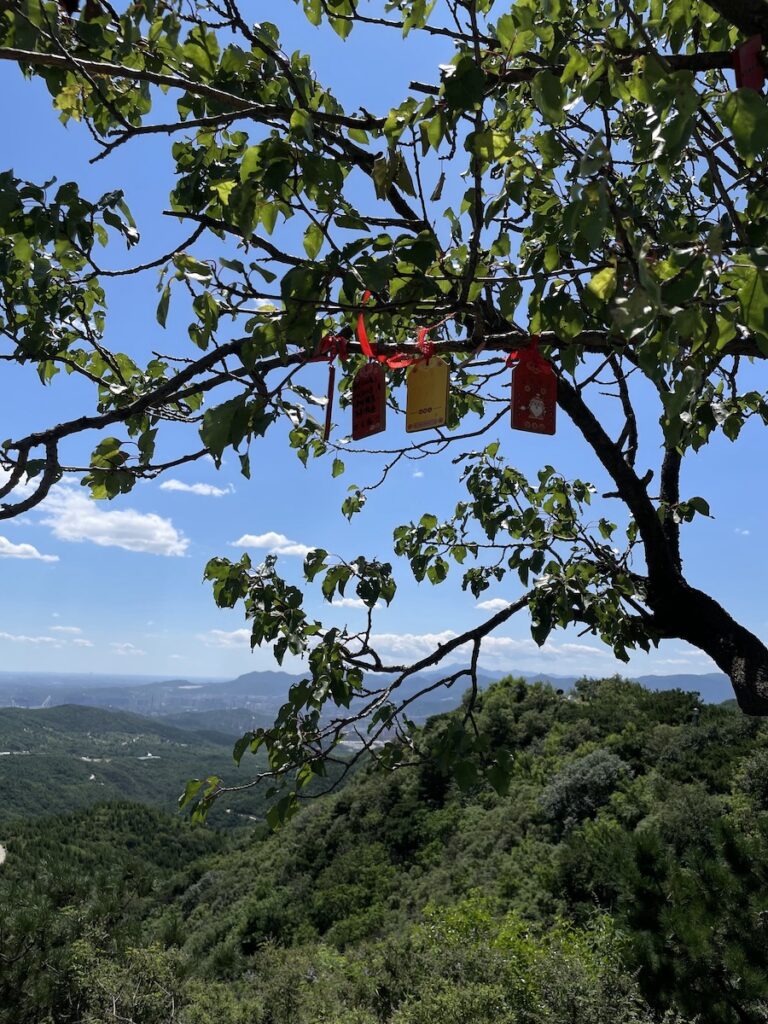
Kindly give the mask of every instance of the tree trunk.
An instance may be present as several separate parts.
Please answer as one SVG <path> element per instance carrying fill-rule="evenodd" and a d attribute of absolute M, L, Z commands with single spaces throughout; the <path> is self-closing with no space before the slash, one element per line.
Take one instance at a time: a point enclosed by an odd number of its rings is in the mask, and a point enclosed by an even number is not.
<path fill-rule="evenodd" d="M 665 635 L 679 638 L 705 652 L 731 680 L 739 706 L 746 714 L 764 716 L 768 714 L 768 648 L 759 638 L 734 620 L 724 608 L 711 597 L 681 580 L 679 584 L 651 590 L 648 596 L 648 602 Z"/>

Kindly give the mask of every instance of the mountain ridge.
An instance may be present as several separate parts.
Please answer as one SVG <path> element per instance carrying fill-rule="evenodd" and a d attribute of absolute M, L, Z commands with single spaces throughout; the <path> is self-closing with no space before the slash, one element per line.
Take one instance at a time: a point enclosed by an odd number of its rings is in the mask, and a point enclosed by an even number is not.
<path fill-rule="evenodd" d="M 151 717 L 205 712 L 242 710 L 252 715 L 259 726 L 269 724 L 286 698 L 290 686 L 302 678 L 302 674 L 271 670 L 253 670 L 229 680 L 149 679 L 136 684 L 135 677 L 114 677 L 110 684 L 102 686 L 80 685 L 76 675 L 70 685 L 62 685 L 58 676 L 43 684 L 36 680 L 31 686 L 19 681 L 18 674 L 10 684 L 0 676 L 0 706 L 40 707 L 73 704 L 124 711 Z M 734 696 L 728 677 L 721 673 L 679 674 L 631 676 L 650 690 L 666 690 L 678 688 L 699 693 L 705 703 L 718 703 Z M 556 689 L 569 690 L 583 675 L 512 670 L 480 673 L 481 689 L 505 676 L 549 683 Z M 463 687 L 448 689 L 438 689 L 424 696 L 412 708 L 415 720 L 419 721 L 457 706 L 460 701 Z M 422 686 L 438 680 L 443 673 L 438 670 L 417 674 L 404 683 L 401 691 L 406 697 Z"/>

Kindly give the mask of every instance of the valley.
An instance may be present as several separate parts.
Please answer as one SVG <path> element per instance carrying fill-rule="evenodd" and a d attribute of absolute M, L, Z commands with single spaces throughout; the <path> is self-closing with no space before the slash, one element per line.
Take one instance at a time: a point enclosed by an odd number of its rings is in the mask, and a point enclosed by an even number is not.
<path fill-rule="evenodd" d="M 416 735 L 423 760 L 395 774 L 365 764 L 333 794 L 305 801 L 296 818 L 275 834 L 262 823 L 263 808 L 252 804 L 236 826 L 217 808 L 206 827 L 195 827 L 170 810 L 172 793 L 191 760 L 206 772 L 228 747 L 196 712 L 186 719 L 192 731 L 124 712 L 68 707 L 0 712 L 2 748 L 30 752 L 1 762 L 26 767 L 1 786 L 17 809 L 0 826 L 7 857 L 0 873 L 0 1024 L 39 1024 L 41 1007 L 56 1021 L 108 1021 L 110 1012 L 146 1024 L 318 1024 L 426 1024 L 438 1020 L 479 1024 L 656 1024 L 666 1012 L 679 1024 L 735 1024 L 762 1019 L 767 946 L 750 938 L 760 928 L 768 879 L 767 726 L 726 704 L 698 707 L 698 696 L 678 690 L 655 692 L 619 679 L 578 683 L 569 693 L 511 677 L 486 687 L 477 701 L 476 724 L 494 751 L 507 750 L 513 767 L 508 782 L 496 789 L 467 767 L 458 778 L 434 756 L 459 711 L 433 717 Z M 94 801 L 91 773 L 112 781 Z M 259 763 L 246 754 L 242 771 L 253 772 Z M 35 766 L 48 756 L 38 787 Z M 126 779 L 143 779 L 141 795 Z M 49 795 L 43 794 L 42 775 L 50 776 Z M 136 772 L 165 771 L 160 780 Z M 19 798 L 26 787 L 37 801 Z"/>
<path fill-rule="evenodd" d="M 0 822 L 19 816 L 49 815 L 114 800 L 138 800 L 174 813 L 187 780 L 196 776 L 218 774 L 236 780 L 239 772 L 232 758 L 232 735 L 214 730 L 182 729 L 131 713 L 77 705 L 63 705 L 42 709 L 0 708 L 0 789 L 4 795 L 0 808 Z M 216 808 L 215 821 L 221 825 L 248 819 L 262 809 L 261 795 L 242 794 L 226 807 Z"/>

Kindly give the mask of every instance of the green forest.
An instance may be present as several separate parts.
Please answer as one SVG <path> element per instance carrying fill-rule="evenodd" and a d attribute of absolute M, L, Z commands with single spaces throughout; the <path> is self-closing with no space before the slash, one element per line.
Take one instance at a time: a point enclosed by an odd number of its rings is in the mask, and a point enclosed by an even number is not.
<path fill-rule="evenodd" d="M 108 803 L 63 815 L 21 819 L 3 825 L 7 858 L 0 871 L 0 1021 L 4 1024 L 103 1024 L 126 1019 L 141 1024 L 468 1024 L 645 1024 L 657 1021 L 758 1022 L 768 1010 L 768 842 L 768 727 L 728 704 L 697 707 L 695 693 L 653 692 L 620 678 L 581 682 L 569 693 L 507 677 L 478 695 L 475 719 L 492 755 L 509 754 L 507 778 L 498 791 L 467 761 L 459 780 L 439 756 L 447 735 L 461 725 L 463 709 L 432 718 L 417 735 L 417 762 L 394 772 L 375 770 L 372 759 L 331 794 L 305 801 L 299 813 L 277 833 L 262 824 L 223 832 L 135 803 Z"/>
<path fill-rule="evenodd" d="M 0 830 L 9 818 L 54 814 L 115 800 L 139 801 L 174 813 L 180 789 L 187 780 L 202 772 L 218 772 L 237 778 L 237 770 L 232 761 L 232 735 L 201 727 L 195 715 L 186 729 L 130 713 L 79 705 L 65 705 L 42 709 L 0 708 Z M 213 810 L 213 824 L 232 827 L 263 813 L 264 792 L 254 790 L 232 796 L 226 805 Z M 210 714 L 211 723 L 228 720 L 225 712 Z"/>

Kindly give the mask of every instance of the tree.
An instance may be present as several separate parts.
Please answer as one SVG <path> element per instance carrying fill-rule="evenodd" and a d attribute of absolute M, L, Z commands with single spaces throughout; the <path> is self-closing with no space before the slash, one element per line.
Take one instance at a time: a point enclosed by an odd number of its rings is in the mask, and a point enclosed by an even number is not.
<path fill-rule="evenodd" d="M 75 183 L 35 185 L 5 173 L 0 180 L 3 359 L 34 366 L 44 383 L 63 370 L 94 385 L 97 410 L 4 443 L 0 517 L 13 517 L 39 504 L 65 470 L 64 447 L 85 430 L 101 433 L 88 466 L 79 469 L 95 498 L 110 498 L 180 462 L 237 451 L 245 475 L 256 439 L 288 421 L 290 444 L 302 460 L 333 455 L 332 473 L 342 472 L 341 447 L 309 410 L 319 403 L 301 379 L 315 360 L 340 361 L 339 401 L 348 405 L 352 379 L 369 359 L 385 361 L 390 409 L 398 410 L 407 361 L 441 357 L 451 363 L 451 409 L 447 427 L 391 448 L 380 481 L 351 489 L 342 511 L 353 517 L 398 460 L 456 447 L 467 496 L 444 523 L 431 514 L 395 530 L 394 547 L 418 577 L 439 584 L 457 562 L 464 587 L 479 595 L 493 581 L 518 576 L 524 591 L 503 609 L 413 664 L 387 664 L 371 641 L 375 605 L 396 595 L 392 565 L 364 556 L 342 559 L 316 549 L 305 560 L 307 583 L 319 578 L 325 598 L 352 587 L 370 611 L 362 633 L 332 629 L 306 616 L 302 591 L 283 580 L 272 557 L 261 566 L 215 558 L 205 570 L 220 606 L 244 605 L 254 644 L 308 656 L 309 677 L 292 689 L 274 727 L 244 736 L 235 753 L 266 748 L 270 765 L 255 781 L 295 776 L 298 787 L 322 772 L 344 734 L 358 728 L 368 749 L 382 736 L 391 741 L 378 756 L 388 764 L 418 753 L 407 714 L 421 673 L 468 644 L 467 665 L 444 674 L 442 685 L 465 679 L 475 692 L 481 641 L 524 609 L 540 645 L 555 627 L 578 624 L 610 645 L 618 656 L 676 637 L 705 651 L 730 677 L 744 712 L 768 712 L 768 649 L 684 574 L 680 528 L 710 511 L 706 498 L 681 490 L 682 461 L 721 432 L 734 442 L 749 419 L 768 422 L 768 403 L 752 383 L 751 364 L 768 356 L 768 270 L 766 264 L 768 109 L 759 91 L 760 55 L 741 89 L 730 81 L 735 49 L 756 32 L 768 38 L 768 5 L 761 0 L 623 0 L 619 5 L 584 1 L 403 0 L 369 7 L 349 0 L 302 0 L 307 19 L 355 42 L 355 29 L 427 34 L 445 42 L 447 62 L 386 115 L 345 109 L 271 23 L 251 24 L 234 0 L 136 2 L 120 13 L 104 0 L 78 5 L 6 0 L 0 4 L 0 56 L 44 80 L 62 117 L 86 124 L 99 161 L 152 135 L 169 139 L 176 177 L 167 216 L 190 232 L 172 251 L 136 268 L 104 270 L 97 247 L 119 236 L 131 247 L 138 233 L 120 190 L 87 200 Z M 532 481 L 501 459 L 493 428 L 508 415 L 509 399 L 499 383 L 514 352 L 533 359 L 537 343 L 556 379 L 557 405 L 584 438 L 585 458 L 607 476 L 627 523 L 588 519 L 593 486 L 545 466 Z M 110 349 L 103 283 L 111 276 L 153 273 L 163 270 L 157 320 L 164 326 L 170 303 L 189 302 L 191 348 L 141 364 Z M 445 731 L 436 754 L 469 779 L 478 768 L 503 787 L 505 763 L 487 758 L 483 740 L 468 728 Z M 170 461 L 155 453 L 166 421 L 189 424 L 189 454 Z M 190 786 L 186 797 L 204 808 L 223 786 L 216 778 Z M 649 431 L 636 403 L 640 392 L 654 395 L 660 431 Z M 296 806 L 293 788 L 275 805 L 276 818 Z"/>

